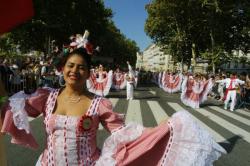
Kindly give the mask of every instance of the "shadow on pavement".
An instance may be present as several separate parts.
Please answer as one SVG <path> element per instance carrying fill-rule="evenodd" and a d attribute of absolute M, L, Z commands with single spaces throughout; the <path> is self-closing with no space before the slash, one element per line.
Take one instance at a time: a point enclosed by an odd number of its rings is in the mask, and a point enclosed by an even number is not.
<path fill-rule="evenodd" d="M 230 144 L 226 143 L 218 143 L 228 152 L 226 153 L 230 153 L 233 149 L 236 143 L 241 139 L 242 139 L 242 137 L 235 135 L 237 136 L 230 137 L 232 138 L 227 139 L 228 142 L 230 142 Z"/>

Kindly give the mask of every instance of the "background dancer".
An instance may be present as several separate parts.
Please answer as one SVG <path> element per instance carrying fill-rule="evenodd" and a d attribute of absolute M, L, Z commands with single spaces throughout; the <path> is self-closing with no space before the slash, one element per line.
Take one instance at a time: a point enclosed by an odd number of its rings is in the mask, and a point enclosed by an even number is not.
<path fill-rule="evenodd" d="M 126 84 L 125 74 L 122 72 L 121 73 L 119 66 L 115 71 L 113 75 L 113 83 L 112 85 L 113 89 L 117 90 L 118 91 L 124 88 L 125 88 Z"/>
<path fill-rule="evenodd" d="M 90 75 L 89 79 L 87 81 L 87 87 L 89 91 L 95 94 L 100 96 L 104 96 L 108 95 L 110 89 L 112 85 L 113 72 L 112 70 L 108 72 L 103 69 L 103 65 L 101 64 L 100 64 L 97 72 L 96 70 L 94 74 L 93 71 Z"/>
<path fill-rule="evenodd" d="M 218 83 L 225 83 L 226 85 L 225 99 L 224 104 L 224 109 L 227 110 L 228 108 L 228 104 L 231 99 L 230 110 L 230 111 L 234 111 L 235 106 L 236 102 L 236 87 L 239 85 L 241 85 L 245 83 L 246 82 L 238 79 L 237 78 L 235 73 L 234 73 L 232 74 L 231 74 L 230 78 L 228 78 L 221 80 L 215 81 Z"/>
<path fill-rule="evenodd" d="M 126 75 L 126 79 L 127 83 L 126 88 L 127 96 L 127 100 L 133 100 L 134 96 L 134 91 L 135 81 L 134 72 L 129 62 L 127 60 L 128 68 L 128 73 Z"/>
<path fill-rule="evenodd" d="M 207 101 L 207 95 L 213 86 L 212 79 L 207 80 L 199 74 L 195 74 L 197 75 L 193 78 L 192 76 L 186 76 L 184 80 L 182 85 L 182 89 L 181 100 L 184 104 L 193 108 L 199 108 L 201 103 L 203 103 L 206 99 Z"/>
<path fill-rule="evenodd" d="M 179 73 L 180 74 L 171 72 L 170 73 L 166 73 L 164 77 L 166 78 L 163 81 L 163 87 L 162 85 L 163 90 L 169 93 L 174 93 L 180 91 L 181 87 L 182 79 L 182 75 L 183 74 Z"/>

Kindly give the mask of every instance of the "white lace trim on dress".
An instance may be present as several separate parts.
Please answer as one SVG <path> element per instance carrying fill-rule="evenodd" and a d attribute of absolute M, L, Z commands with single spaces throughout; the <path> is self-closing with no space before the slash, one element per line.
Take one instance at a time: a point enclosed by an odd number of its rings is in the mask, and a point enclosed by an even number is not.
<path fill-rule="evenodd" d="M 38 95 L 38 93 L 37 92 L 30 94 L 25 94 L 24 91 L 20 91 L 9 98 L 9 104 L 11 108 L 11 110 L 10 110 L 13 114 L 13 120 L 16 127 L 20 130 L 25 130 L 27 134 L 29 134 L 31 130 L 30 129 L 29 121 L 28 119 L 28 115 L 24 108 L 26 100 L 30 98 Z M 51 91 L 54 89 L 50 88 L 42 88 Z"/>
<path fill-rule="evenodd" d="M 168 147 L 165 152 L 162 159 L 162 165 L 165 166 L 169 165 L 182 166 L 184 162 L 186 166 L 196 165 L 199 166 L 208 166 L 212 165 L 214 161 L 220 157 L 222 153 L 227 153 L 220 145 L 216 143 L 212 137 L 206 130 L 202 128 L 194 121 L 192 119 L 189 114 L 185 111 L 180 111 L 182 112 L 175 113 L 169 121 L 169 125 L 170 125 L 172 129 L 171 138 Z"/>
<path fill-rule="evenodd" d="M 36 94 L 38 93 L 34 93 L 30 95 L 24 93 L 24 91 L 20 91 L 9 98 L 10 103 L 9 104 L 11 108 L 11 112 L 13 113 L 13 120 L 16 127 L 20 130 L 25 130 L 28 135 L 30 132 L 30 126 L 29 124 L 27 112 L 24 110 L 26 99 L 30 98 L 30 97 L 38 95 Z"/>
<path fill-rule="evenodd" d="M 141 136 L 144 129 L 144 128 L 142 125 L 134 123 L 128 123 L 128 124 L 119 130 L 112 132 L 112 134 L 105 140 L 100 158 L 96 161 L 96 166 L 104 166 L 102 165 L 115 166 L 116 164 L 116 160 L 112 157 L 115 153 L 116 149 L 119 144 L 125 144 L 134 140 Z"/>

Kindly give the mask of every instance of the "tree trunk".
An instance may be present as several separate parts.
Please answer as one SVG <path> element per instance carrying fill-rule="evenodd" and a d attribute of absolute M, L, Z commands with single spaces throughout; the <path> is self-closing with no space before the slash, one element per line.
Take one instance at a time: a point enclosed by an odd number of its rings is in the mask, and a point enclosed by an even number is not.
<path fill-rule="evenodd" d="M 215 73 L 215 68 L 216 70 L 215 64 L 216 63 L 212 62 L 212 70 L 214 75 Z"/>
<path fill-rule="evenodd" d="M 213 59 L 215 57 L 214 52 L 214 46 L 215 44 L 212 30 L 210 30 L 211 46 L 211 54 L 212 58 L 211 56 L 212 61 L 213 73 L 214 75 L 215 73 L 215 63 Z"/>
<path fill-rule="evenodd" d="M 192 43 L 192 47 L 191 48 L 192 52 L 192 56 L 193 60 L 192 62 L 193 66 L 196 66 L 196 56 L 195 47 L 196 47 L 195 43 Z"/>

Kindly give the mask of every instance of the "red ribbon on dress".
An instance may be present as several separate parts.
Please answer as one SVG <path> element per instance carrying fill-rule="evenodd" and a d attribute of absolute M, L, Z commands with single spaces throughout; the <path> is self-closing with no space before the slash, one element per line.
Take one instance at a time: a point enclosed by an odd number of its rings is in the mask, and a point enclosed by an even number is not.
<path fill-rule="evenodd" d="M 228 88 L 226 89 L 225 94 L 223 100 L 224 102 L 226 100 L 227 96 L 229 90 L 232 90 L 232 86 L 233 80 L 236 78 L 231 78 L 230 84 Z"/>

